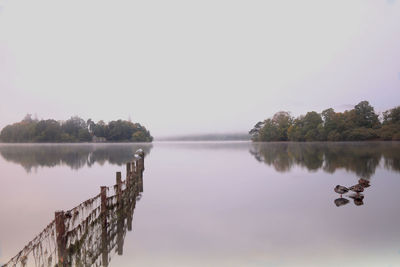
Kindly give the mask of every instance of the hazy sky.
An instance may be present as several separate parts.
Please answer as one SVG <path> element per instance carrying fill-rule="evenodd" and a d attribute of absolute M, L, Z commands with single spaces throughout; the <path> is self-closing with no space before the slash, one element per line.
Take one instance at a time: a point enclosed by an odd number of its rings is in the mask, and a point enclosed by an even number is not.
<path fill-rule="evenodd" d="M 72 114 L 95 120 L 131 119 L 145 125 L 156 137 L 178 133 L 247 131 L 257 122 L 280 110 L 290 110 L 295 116 L 311 110 L 319 111 L 329 107 L 344 110 L 363 100 L 368 100 L 379 112 L 400 104 L 400 2 L 395 0 L 275 1 L 229 0 L 173 1 L 97 1 L 36 1 L 0 0 L 0 128 L 9 123 L 21 120 L 26 113 L 37 114 L 39 118 L 68 119 Z"/>

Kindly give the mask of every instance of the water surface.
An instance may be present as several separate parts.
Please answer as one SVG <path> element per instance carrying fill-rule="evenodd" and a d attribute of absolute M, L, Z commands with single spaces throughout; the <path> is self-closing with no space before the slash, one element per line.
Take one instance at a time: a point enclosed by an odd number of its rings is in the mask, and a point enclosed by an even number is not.
<path fill-rule="evenodd" d="M 5 263 L 19 251 L 54 218 L 54 210 L 67 210 L 99 193 L 99 186 L 115 184 L 115 171 L 125 171 L 125 163 L 131 160 L 135 151 L 142 147 L 146 153 L 142 198 L 136 204 L 131 231 L 126 232 L 123 245 L 123 255 L 113 255 L 109 262 L 110 266 L 342 266 L 397 266 L 400 261 L 400 193 L 400 143 L 279 143 L 255 144 L 244 142 L 174 143 L 136 144 L 12 145 L 0 145 L 0 168 L 1 172 L 0 203 L 0 263 Z M 332 190 L 338 184 L 348 187 L 357 184 L 360 177 L 370 181 L 370 186 L 363 191 L 363 201 L 355 201 L 346 194 L 342 197 L 347 201 L 335 202 L 340 196 Z"/>

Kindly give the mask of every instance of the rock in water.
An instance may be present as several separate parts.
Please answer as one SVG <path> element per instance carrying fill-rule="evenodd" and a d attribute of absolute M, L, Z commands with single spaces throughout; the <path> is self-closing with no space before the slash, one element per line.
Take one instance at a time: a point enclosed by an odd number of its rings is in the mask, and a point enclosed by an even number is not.
<path fill-rule="evenodd" d="M 364 187 L 362 185 L 358 184 L 352 186 L 349 188 L 351 191 L 355 191 L 353 192 L 359 193 L 364 191 Z"/>
<path fill-rule="evenodd" d="M 349 190 L 349 189 L 343 186 L 339 185 L 337 185 L 334 189 L 335 192 L 339 194 L 344 194 L 348 192 Z"/>
<path fill-rule="evenodd" d="M 370 184 L 369 180 L 367 180 L 362 178 L 360 179 L 359 179 L 358 183 L 363 187 L 365 188 L 370 186 Z"/>
<path fill-rule="evenodd" d="M 364 199 L 364 195 L 359 193 L 355 193 L 357 194 L 353 194 L 349 195 L 349 197 L 355 200 L 362 200 Z"/>
<path fill-rule="evenodd" d="M 335 199 L 334 202 L 337 207 L 339 207 L 345 205 L 349 203 L 349 200 L 345 198 L 337 198 L 339 199 Z"/>

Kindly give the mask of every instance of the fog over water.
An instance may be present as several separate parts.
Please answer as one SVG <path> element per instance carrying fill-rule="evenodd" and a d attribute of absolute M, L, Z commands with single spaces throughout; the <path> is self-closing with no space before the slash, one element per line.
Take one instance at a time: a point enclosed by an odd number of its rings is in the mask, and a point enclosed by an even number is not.
<path fill-rule="evenodd" d="M 0 128 L 22 119 L 26 113 L 36 114 L 40 118 L 68 119 L 71 115 L 78 115 L 86 119 L 100 120 L 129 119 L 142 123 L 157 137 L 177 134 L 223 132 L 246 132 L 257 122 L 280 110 L 292 111 L 295 116 L 314 110 L 319 112 L 331 106 L 339 111 L 351 108 L 362 100 L 369 100 L 379 113 L 397 105 L 400 97 L 400 3 L 396 0 L 366 1 L 362 0 L 346 1 L 237 1 L 125 1 L 70 1 L 63 3 L 48 1 L 1 0 L 0 5 Z"/>

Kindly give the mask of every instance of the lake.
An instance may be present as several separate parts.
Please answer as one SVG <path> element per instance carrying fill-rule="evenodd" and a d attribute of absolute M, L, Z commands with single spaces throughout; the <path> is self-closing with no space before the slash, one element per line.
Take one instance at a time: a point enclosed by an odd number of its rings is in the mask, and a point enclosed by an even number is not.
<path fill-rule="evenodd" d="M 144 163 L 143 190 L 132 207 L 135 211 L 123 220 L 123 238 L 118 251 L 112 249 L 107 259 L 109 266 L 400 266 L 400 142 L 318 143 L 185 142 L 156 142 L 152 144 L 43 144 L 24 145 L 0 144 L 1 185 L 0 190 L 0 265 L 6 263 L 21 250 L 54 219 L 55 210 L 68 210 L 99 194 L 101 186 L 114 186 L 116 172 L 120 171 L 125 178 L 126 163 L 132 160 L 137 149 L 142 148 L 146 154 Z M 370 183 L 361 194 L 347 193 L 341 196 L 333 190 L 337 184 L 348 187 L 358 184 L 361 177 Z M 131 218 L 131 227 L 126 225 Z"/>

